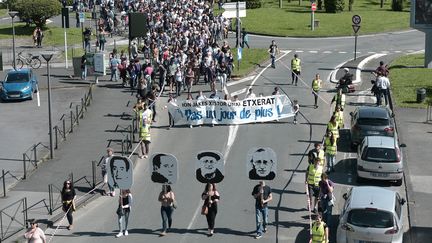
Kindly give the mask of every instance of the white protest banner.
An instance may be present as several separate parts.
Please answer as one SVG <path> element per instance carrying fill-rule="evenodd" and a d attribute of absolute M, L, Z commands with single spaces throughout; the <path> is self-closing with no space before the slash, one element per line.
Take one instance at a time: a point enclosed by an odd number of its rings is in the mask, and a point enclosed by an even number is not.
<path fill-rule="evenodd" d="M 258 122 L 264 122 L 287 118 L 294 116 L 294 113 L 290 99 L 285 95 L 274 95 L 272 96 L 249 98 L 238 101 L 223 100 L 219 99 L 214 99 L 183 101 L 178 101 L 177 105 L 171 104 L 168 105 L 168 109 L 176 125 L 190 125 L 213 124 L 244 124 Z"/>

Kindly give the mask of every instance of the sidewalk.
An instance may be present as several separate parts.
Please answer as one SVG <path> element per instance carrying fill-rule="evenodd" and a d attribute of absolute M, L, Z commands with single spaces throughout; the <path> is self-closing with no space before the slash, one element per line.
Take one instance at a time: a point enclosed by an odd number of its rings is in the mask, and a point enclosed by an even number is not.
<path fill-rule="evenodd" d="M 121 86 L 120 82 L 100 81 L 99 85 L 93 89 L 93 101 L 79 127 L 69 136 L 67 140 L 60 145 L 60 149 L 55 151 L 55 158 L 41 164 L 39 168 L 26 180 L 20 182 L 12 189 L 8 193 L 8 197 L 0 199 L 1 209 L 25 197 L 27 197 L 28 219 L 37 219 L 43 224 L 50 225 L 52 216 L 48 214 L 49 199 L 48 188 L 48 184 L 53 184 L 53 208 L 58 208 L 61 203 L 59 196 L 59 191 L 62 187 L 63 181 L 69 178 L 70 173 L 73 173 L 78 198 L 87 193 L 92 185 L 92 165 L 91 160 L 99 161 L 102 156 L 105 155 L 107 147 L 112 147 L 117 155 L 121 153 L 121 140 L 125 138 L 128 133 L 123 130 L 132 123 L 128 114 L 132 114 L 132 107 L 136 100 L 135 96 L 132 96 L 130 90 Z M 96 182 L 101 181 L 101 174 L 100 167 L 96 167 L 96 174 L 97 178 Z M 11 212 L 5 212 L 12 215 L 15 207 L 11 207 Z M 17 222 L 13 222 L 12 227 L 18 228 Z M 16 238 L 20 236 L 19 232 L 11 238 Z M 60 209 L 52 214 L 61 213 Z M 20 212 L 15 216 L 20 219 Z M 3 225 L 9 223 L 4 219 Z"/>
<path fill-rule="evenodd" d="M 432 229 L 430 226 L 430 221 L 432 217 L 432 208 L 429 203 L 432 202 L 432 177 L 431 156 L 430 148 L 432 144 L 432 123 L 425 123 L 426 119 L 426 109 L 395 108 L 395 118 L 396 118 L 400 142 L 408 145 L 403 150 L 405 166 L 406 170 L 405 175 L 405 182 L 407 186 L 408 204 L 411 228 L 409 236 L 412 243 L 421 242 L 429 242 L 432 238 Z"/>

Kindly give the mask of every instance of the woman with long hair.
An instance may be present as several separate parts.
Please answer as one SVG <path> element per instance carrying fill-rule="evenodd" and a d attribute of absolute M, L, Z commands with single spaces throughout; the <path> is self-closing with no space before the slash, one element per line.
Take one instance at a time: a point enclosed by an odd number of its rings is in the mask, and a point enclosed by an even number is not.
<path fill-rule="evenodd" d="M 165 236 L 167 231 L 171 228 L 172 222 L 172 214 L 174 210 L 175 195 L 170 185 L 162 185 L 162 190 L 159 195 L 158 200 L 161 204 L 162 229 L 161 236 Z"/>
<path fill-rule="evenodd" d="M 72 183 L 70 180 L 66 180 L 64 183 L 61 193 L 62 203 L 62 209 L 66 214 L 69 225 L 66 229 L 71 230 L 73 227 L 73 213 L 75 210 L 75 203 L 74 201 L 76 197 L 76 193 Z"/>
<path fill-rule="evenodd" d="M 119 199 L 119 205 L 117 211 L 119 228 L 119 232 L 116 236 L 117 238 L 123 236 L 123 235 L 127 236 L 128 234 L 128 224 L 131 207 L 132 201 L 132 195 L 130 189 L 121 190 L 121 191 Z"/>
<path fill-rule="evenodd" d="M 212 236 L 214 234 L 214 230 L 215 220 L 217 212 L 217 205 L 220 198 L 219 192 L 217 191 L 216 186 L 214 183 L 207 183 L 204 191 L 202 194 L 202 200 L 204 200 L 204 205 L 208 206 L 208 211 L 206 215 L 206 217 L 208 225 L 208 236 Z"/>

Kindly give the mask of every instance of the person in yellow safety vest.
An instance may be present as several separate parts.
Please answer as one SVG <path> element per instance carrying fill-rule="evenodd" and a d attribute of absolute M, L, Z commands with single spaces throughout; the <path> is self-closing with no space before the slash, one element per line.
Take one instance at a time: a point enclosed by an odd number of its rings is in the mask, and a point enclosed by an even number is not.
<path fill-rule="evenodd" d="M 317 104 L 319 92 L 321 88 L 322 81 L 319 74 L 316 74 L 316 76 L 314 80 L 312 82 L 312 92 L 314 96 L 314 107 L 315 109 L 318 108 L 318 104 Z"/>
<path fill-rule="evenodd" d="M 333 105 L 333 102 L 336 102 L 336 106 L 340 106 L 342 111 L 344 110 L 346 98 L 345 94 L 343 94 L 342 89 L 339 89 L 337 93 L 333 98 L 331 102 Z"/>
<path fill-rule="evenodd" d="M 149 153 L 149 145 L 151 142 L 150 128 L 152 123 L 152 118 L 153 114 L 151 110 L 149 109 L 148 108 L 146 103 L 143 103 L 143 110 L 141 118 L 142 122 L 141 123 L 139 136 L 142 141 L 141 143 L 141 147 L 142 155 L 138 157 L 141 159 L 143 158 L 147 158 Z"/>
<path fill-rule="evenodd" d="M 331 131 L 333 135 L 336 140 L 339 138 L 339 131 L 338 129 L 339 125 L 337 121 L 335 116 L 333 115 L 327 125 L 327 131 Z"/>
<path fill-rule="evenodd" d="M 292 79 L 292 84 L 296 83 L 295 84 L 297 87 L 298 80 L 299 75 L 300 77 L 301 71 L 301 60 L 299 59 L 297 54 L 294 54 L 294 58 L 291 61 Z"/>
<path fill-rule="evenodd" d="M 344 115 L 342 110 L 340 106 L 336 106 L 336 107 L 334 114 L 335 118 L 336 116 L 336 120 L 338 123 L 339 127 L 338 127 L 339 129 L 344 128 Z"/>
<path fill-rule="evenodd" d="M 327 171 L 326 173 L 328 174 L 335 171 L 334 169 L 335 159 L 337 152 L 337 142 L 332 132 L 331 131 L 327 131 L 327 132 L 324 143 L 324 148 L 326 157 L 327 165 Z"/>
<path fill-rule="evenodd" d="M 311 243 L 328 243 L 329 241 L 329 233 L 328 228 L 325 222 L 322 221 L 322 217 L 319 213 L 316 215 L 316 219 L 315 221 L 312 225 L 311 236 Z"/>
<path fill-rule="evenodd" d="M 310 206 L 308 207 L 313 206 L 312 212 L 316 212 L 317 211 L 316 207 L 317 205 L 319 193 L 319 182 L 321 179 L 321 175 L 323 171 L 323 167 L 320 164 L 320 160 L 319 158 L 315 158 L 314 164 L 310 164 L 307 169 L 306 172 L 305 183 L 306 183 L 308 187 L 309 201 L 311 205 L 307 205 Z M 312 204 L 312 201 L 313 197 L 314 199 Z"/>

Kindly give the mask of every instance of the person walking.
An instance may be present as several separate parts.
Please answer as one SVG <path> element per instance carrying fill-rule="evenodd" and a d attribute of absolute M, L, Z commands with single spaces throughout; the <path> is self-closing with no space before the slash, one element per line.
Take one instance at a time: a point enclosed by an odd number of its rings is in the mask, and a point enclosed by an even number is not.
<path fill-rule="evenodd" d="M 208 208 L 207 211 L 206 217 L 208 225 L 208 235 L 209 237 L 213 236 L 214 232 L 215 220 L 217 213 L 218 207 L 218 203 L 220 199 L 220 195 L 214 183 L 206 183 L 204 191 L 201 196 L 202 200 L 204 200 L 204 205 Z"/>
<path fill-rule="evenodd" d="M 86 80 L 87 74 L 87 61 L 86 54 L 83 54 L 81 58 L 81 78 L 82 80 Z"/>
<path fill-rule="evenodd" d="M 105 47 L 106 39 L 105 37 L 106 33 L 103 28 L 99 28 L 98 38 L 99 48 L 100 51 L 103 52 L 105 51 Z"/>
<path fill-rule="evenodd" d="M 322 221 L 322 217 L 319 213 L 316 215 L 316 219 L 315 221 L 312 225 L 311 236 L 311 243 L 325 243 L 329 242 L 329 233 L 327 225 Z"/>
<path fill-rule="evenodd" d="M 297 100 L 294 100 L 293 103 L 294 119 L 293 122 L 295 124 L 297 124 L 297 114 L 298 116 L 300 106 L 299 105 Z"/>
<path fill-rule="evenodd" d="M 128 189 L 124 189 L 126 190 L 121 190 L 119 198 L 119 203 L 118 208 L 116 212 L 118 216 L 119 233 L 115 237 L 118 238 L 122 236 L 127 236 L 128 234 L 128 225 L 129 217 L 131 209 L 132 201 L 132 195 L 130 190 Z"/>
<path fill-rule="evenodd" d="M 331 227 L 332 207 L 333 209 L 334 203 L 334 199 L 335 201 L 333 194 L 334 187 L 334 183 L 329 179 L 327 174 L 324 172 L 321 176 L 321 181 L 319 182 L 320 194 L 319 192 L 320 198 L 320 202 L 322 210 L 323 221 L 329 226 L 327 227 Z"/>
<path fill-rule="evenodd" d="M 242 28 L 242 43 L 241 47 L 244 48 L 245 44 L 249 50 L 250 48 L 250 47 L 248 43 L 249 41 L 249 35 L 245 29 L 246 28 Z"/>
<path fill-rule="evenodd" d="M 339 125 L 336 119 L 336 116 L 333 115 L 327 125 L 327 130 L 325 131 L 330 131 L 336 140 L 336 142 L 339 137 Z"/>
<path fill-rule="evenodd" d="M 86 27 L 83 33 L 84 39 L 84 48 L 85 52 L 89 52 L 91 51 L 90 48 L 90 44 L 92 32 L 90 27 Z"/>
<path fill-rule="evenodd" d="M 255 201 L 255 205 L 256 227 L 256 234 L 255 238 L 258 239 L 262 237 L 263 233 L 267 232 L 268 216 L 268 204 L 271 200 L 272 202 L 272 197 L 271 188 L 265 184 L 265 181 L 260 181 L 259 184 L 254 187 L 252 193 L 253 198 L 254 197 Z"/>
<path fill-rule="evenodd" d="M 24 234 L 24 238 L 28 240 L 27 242 L 30 243 L 46 243 L 46 237 L 43 230 L 38 227 L 38 223 L 36 221 L 32 221 L 34 222 L 31 222 L 31 228 L 27 230 L 28 231 Z"/>
<path fill-rule="evenodd" d="M 118 65 L 120 64 L 120 60 L 114 55 L 111 59 L 110 62 L 110 66 L 111 76 L 110 81 L 113 81 L 113 77 L 116 82 L 118 81 L 118 77 L 117 73 Z"/>
<path fill-rule="evenodd" d="M 149 145 L 151 142 L 150 128 L 152 123 L 152 118 L 153 114 L 151 110 L 148 107 L 146 103 L 143 103 L 142 106 L 143 113 L 140 119 L 142 120 L 140 128 L 140 140 L 142 140 L 141 145 L 141 147 L 142 155 L 138 157 L 141 159 L 146 158 L 148 158 L 149 150 Z"/>
<path fill-rule="evenodd" d="M 106 195 L 110 195 L 112 197 L 116 196 L 115 195 L 115 191 L 114 188 L 109 185 L 111 184 L 108 184 L 108 177 L 107 168 L 111 158 L 113 157 L 113 149 L 111 148 L 107 148 L 107 154 L 103 160 L 102 163 L 101 168 L 103 180 L 103 184 L 101 188 L 104 188 L 105 184 L 108 185 L 109 192 L 107 193 L 104 189 L 103 193 Z"/>
<path fill-rule="evenodd" d="M 379 92 L 378 96 L 377 97 L 377 106 L 380 106 L 382 102 L 381 100 L 383 96 L 384 97 L 386 107 L 389 103 L 389 95 L 390 82 L 388 78 L 380 72 L 378 74 L 377 85 Z"/>
<path fill-rule="evenodd" d="M 43 32 L 40 27 L 36 27 L 33 33 L 33 38 L 35 47 L 40 48 L 42 47 L 42 40 L 44 36 Z"/>
<path fill-rule="evenodd" d="M 172 224 L 172 214 L 174 210 L 175 202 L 175 195 L 170 185 L 162 185 L 162 190 L 159 195 L 158 200 L 161 204 L 161 209 L 162 227 L 162 231 L 160 234 L 161 236 L 165 236 L 168 230 L 171 228 Z"/>
<path fill-rule="evenodd" d="M 315 143 L 314 145 L 314 149 L 310 150 L 308 153 L 308 162 L 309 164 L 313 164 L 315 160 L 315 158 L 319 158 L 322 161 L 326 160 L 325 159 L 325 153 L 323 149 L 322 148 L 321 143 Z"/>
<path fill-rule="evenodd" d="M 76 193 L 71 181 L 67 179 L 64 183 L 61 193 L 62 203 L 62 209 L 66 214 L 66 215 L 69 225 L 67 228 L 68 230 L 72 230 L 73 226 L 73 213 L 75 210 L 75 203 Z"/>
<path fill-rule="evenodd" d="M 343 110 L 344 110 L 346 98 L 345 94 L 344 94 L 342 89 L 338 89 L 337 93 L 336 94 L 333 98 L 331 102 L 332 105 L 334 101 L 337 107 L 338 106 L 339 106 L 343 112 Z"/>
<path fill-rule="evenodd" d="M 176 93 L 176 97 L 179 97 L 181 95 L 181 91 L 183 83 L 183 73 L 180 67 L 177 67 L 177 69 L 175 73 L 175 77 Z"/>
<path fill-rule="evenodd" d="M 319 192 L 319 183 L 321 180 L 321 176 L 323 171 L 323 167 L 320 164 L 320 160 L 319 158 L 315 158 L 314 163 L 309 165 L 306 171 L 305 183 L 306 183 L 308 188 L 309 202 L 310 204 L 308 205 L 309 209 L 313 212 L 317 212 L 317 207 Z"/>
<path fill-rule="evenodd" d="M 337 152 L 337 141 L 332 132 L 331 131 L 327 131 L 324 143 L 324 147 L 327 165 L 327 173 L 328 173 L 336 171 L 334 169 L 335 160 Z"/>
<path fill-rule="evenodd" d="M 315 78 L 312 82 L 312 92 L 314 96 L 314 108 L 317 109 L 318 107 L 318 103 L 317 105 L 318 100 L 319 92 L 321 88 L 322 82 L 322 81 L 319 74 L 316 74 Z"/>
<path fill-rule="evenodd" d="M 301 71 L 301 61 L 298 57 L 298 54 L 294 54 L 294 58 L 291 60 L 291 64 L 292 84 L 296 84 L 294 85 L 297 86 L 298 80 L 299 75 L 300 77 Z"/>
<path fill-rule="evenodd" d="M 271 67 L 274 68 L 275 68 L 275 62 L 276 56 L 279 52 L 278 46 L 276 44 L 274 40 L 272 40 L 270 47 L 269 45 L 268 53 L 270 54 L 271 62 Z"/>

